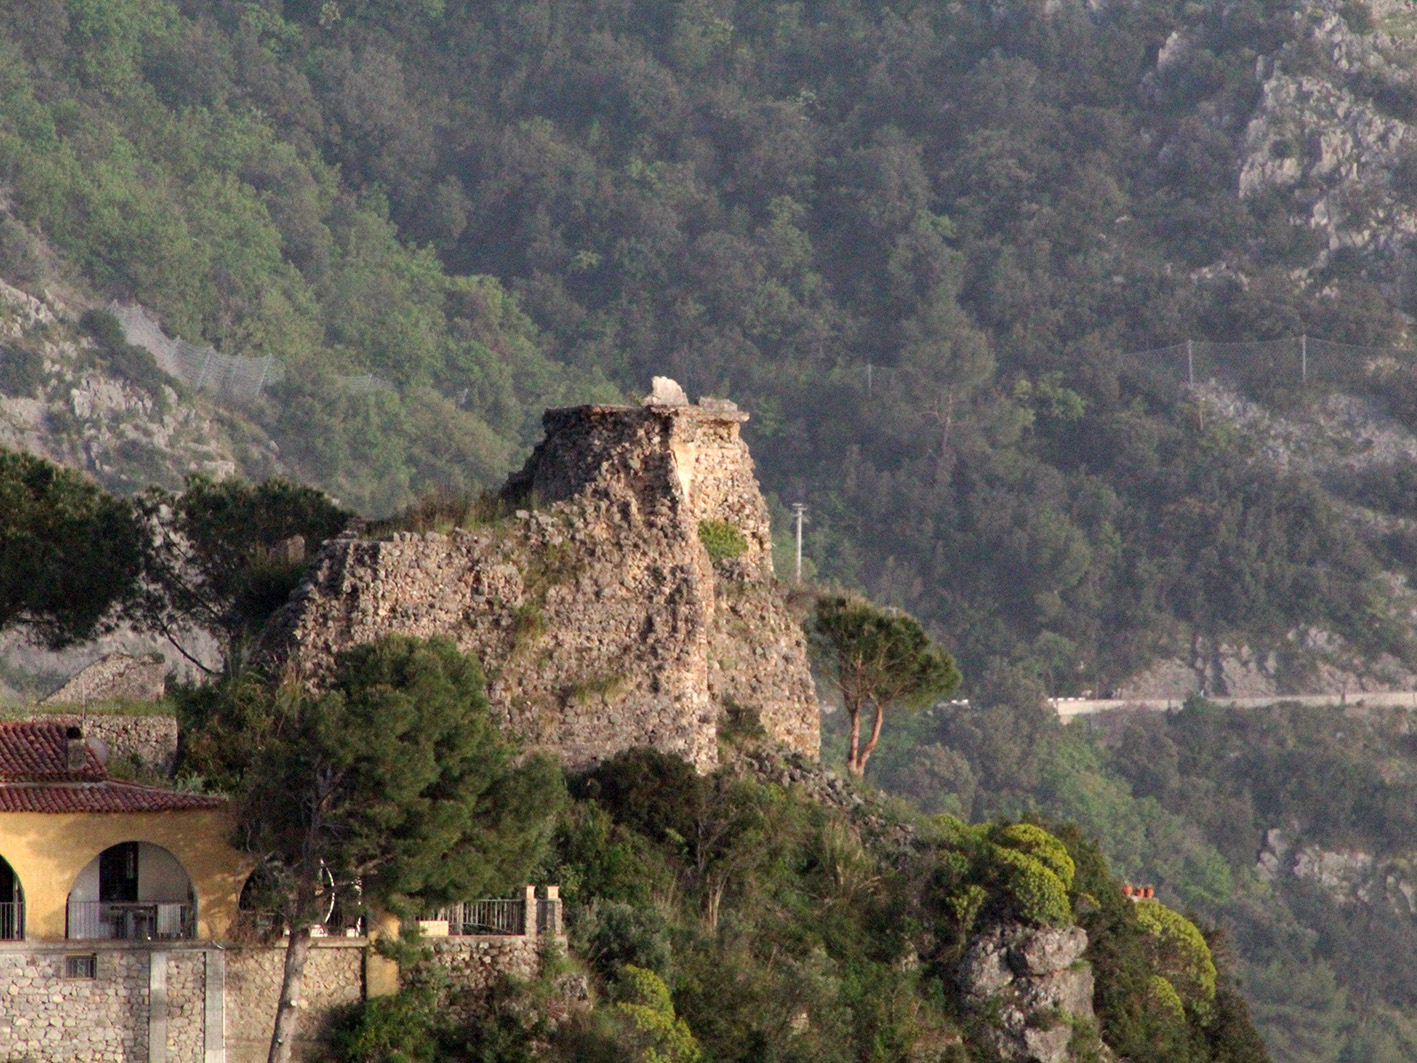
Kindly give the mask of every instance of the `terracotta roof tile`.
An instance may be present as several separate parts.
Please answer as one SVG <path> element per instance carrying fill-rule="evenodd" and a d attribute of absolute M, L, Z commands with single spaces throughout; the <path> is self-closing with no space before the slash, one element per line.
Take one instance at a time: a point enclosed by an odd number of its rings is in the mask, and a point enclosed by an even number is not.
<path fill-rule="evenodd" d="M 106 778 L 106 771 L 91 748 L 86 746 L 83 769 L 71 770 L 68 765 L 68 744 L 67 727 L 58 723 L 22 721 L 18 722 L 0 722 L 0 782 L 67 780 L 97 781 Z"/>
<path fill-rule="evenodd" d="M 225 799 L 109 780 L 94 783 L 20 784 L 0 784 L 0 812 L 81 813 L 131 813 L 216 808 L 225 804 Z"/>
<path fill-rule="evenodd" d="M 110 779 L 91 747 L 85 746 L 84 766 L 74 771 L 68 767 L 68 730 L 64 725 L 40 721 L 0 722 L 0 812 L 91 813 L 153 812 L 221 807 L 225 799 L 118 781 Z"/>

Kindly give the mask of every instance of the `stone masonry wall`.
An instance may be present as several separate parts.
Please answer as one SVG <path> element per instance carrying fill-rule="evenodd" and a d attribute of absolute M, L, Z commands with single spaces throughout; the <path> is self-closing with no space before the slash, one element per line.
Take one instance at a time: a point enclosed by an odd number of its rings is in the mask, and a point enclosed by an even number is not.
<path fill-rule="evenodd" d="M 324 545 L 305 582 L 268 628 L 263 656 L 315 683 L 328 673 L 339 650 L 389 634 L 445 635 L 479 657 L 489 676 L 489 698 L 509 729 L 531 745 L 554 751 L 571 767 L 585 766 L 638 744 L 678 753 L 705 771 L 717 763 L 716 727 L 726 699 L 758 712 L 771 736 L 812 757 L 819 749 L 817 710 L 800 629 L 786 609 L 772 572 L 768 518 L 739 429 L 746 416 L 726 403 L 699 407 L 583 407 L 546 413 L 547 436 L 502 494 L 518 510 L 506 520 L 445 535 L 401 533 L 380 541 L 340 538 Z M 728 520 L 745 535 L 743 555 L 713 565 L 697 534 L 701 520 Z"/>
<path fill-rule="evenodd" d="M 91 947 L 19 946 L 0 949 L 0 1058 L 47 1063 L 145 1063 L 149 1060 L 150 961 L 156 960 L 166 965 L 166 1059 L 172 1063 L 202 1063 L 205 1049 L 204 1013 L 206 958 L 201 949 L 169 951 L 128 947 L 95 949 Z M 95 978 L 66 978 L 65 959 L 71 955 L 93 955 L 97 961 Z"/>
<path fill-rule="evenodd" d="M 270 946 L 228 947 L 226 954 L 226 1063 L 262 1063 L 267 1057 L 283 975 L 284 945 Z M 293 1053 L 296 1060 L 316 1057 L 323 1047 L 329 1024 L 337 1010 L 364 1000 L 364 967 L 366 944 L 363 939 L 317 939 L 313 944 L 304 973 L 300 1021 Z"/>
<path fill-rule="evenodd" d="M 540 969 L 540 948 L 543 942 L 534 937 L 489 937 L 455 937 L 430 939 L 426 943 L 432 947 L 434 963 L 448 970 L 450 989 L 443 1006 L 455 1018 L 465 1020 L 480 1012 L 490 992 L 505 976 L 525 981 L 535 978 Z"/>
<path fill-rule="evenodd" d="M 170 775 L 175 766 L 179 737 L 178 722 L 174 716 L 161 714 L 131 715 L 116 713 L 46 712 L 28 712 L 18 718 L 55 723 L 65 726 L 78 726 L 96 748 L 99 742 L 106 749 L 109 764 L 118 764 L 124 761 L 134 761 L 147 768 Z"/>
<path fill-rule="evenodd" d="M 114 653 L 93 662 L 74 675 L 58 690 L 44 699 L 44 704 L 83 705 L 116 700 L 156 701 L 165 697 L 167 664 L 161 654 L 151 654 L 139 657 L 121 653 Z"/>

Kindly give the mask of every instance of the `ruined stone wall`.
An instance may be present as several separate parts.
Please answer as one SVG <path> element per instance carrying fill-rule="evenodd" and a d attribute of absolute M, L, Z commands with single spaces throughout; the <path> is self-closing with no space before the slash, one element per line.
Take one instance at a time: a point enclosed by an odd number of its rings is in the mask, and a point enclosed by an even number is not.
<path fill-rule="evenodd" d="M 167 665 L 161 654 L 150 654 L 139 657 L 115 652 L 93 662 L 74 675 L 58 690 L 44 699 L 43 704 L 68 705 L 85 705 L 117 700 L 158 701 L 165 697 Z"/>
<path fill-rule="evenodd" d="M 787 611 L 772 574 L 769 519 L 738 429 L 746 416 L 724 405 L 709 407 L 585 407 L 547 412 L 547 437 L 503 493 L 516 512 L 506 520 L 445 535 L 400 533 L 383 540 L 338 539 L 326 544 L 294 599 L 273 621 L 265 642 L 265 658 L 315 682 L 328 673 L 339 650 L 392 633 L 449 636 L 484 663 L 493 707 L 516 735 L 579 768 L 639 744 L 681 754 L 705 771 L 717 762 L 716 730 L 725 699 L 758 712 L 771 736 L 813 757 L 819 748 L 817 710 L 799 627 Z M 743 555 L 713 565 L 698 536 L 701 520 L 728 520 L 744 534 Z"/>
<path fill-rule="evenodd" d="M 174 1063 L 202 1063 L 205 1053 L 206 954 L 200 949 L 170 951 L 129 946 L 93 948 L 94 943 L 73 942 L 70 947 L 15 943 L 0 950 L 0 1058 L 47 1063 L 146 1063 L 155 1058 Z M 66 976 L 66 956 L 94 956 L 97 969 L 93 978 Z M 151 1053 L 148 1040 L 155 1030 L 164 1049 Z M 155 980 L 153 964 L 161 965 Z"/>
<path fill-rule="evenodd" d="M 432 962 L 449 972 L 449 990 L 441 1005 L 453 1018 L 465 1021 L 482 1012 L 489 994 L 505 976 L 526 982 L 536 977 L 541 968 L 540 949 L 545 942 L 534 937 L 439 937 L 427 941 L 433 952 Z"/>

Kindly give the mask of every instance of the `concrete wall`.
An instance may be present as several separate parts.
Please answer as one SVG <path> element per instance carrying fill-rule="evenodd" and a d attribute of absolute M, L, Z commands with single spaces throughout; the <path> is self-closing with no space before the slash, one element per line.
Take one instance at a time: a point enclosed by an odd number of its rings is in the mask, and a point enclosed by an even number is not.
<path fill-rule="evenodd" d="M 24 893 L 27 936 L 33 940 L 64 940 L 66 927 L 66 904 L 69 893 L 89 865 L 109 846 L 126 841 L 146 842 L 169 852 L 189 877 L 197 900 L 197 937 L 223 939 L 235 919 L 240 890 L 251 865 L 250 857 L 233 849 L 226 841 L 234 827 L 225 809 L 198 809 L 149 813 L 68 814 L 58 813 L 0 813 L 0 853 L 18 877 Z"/>

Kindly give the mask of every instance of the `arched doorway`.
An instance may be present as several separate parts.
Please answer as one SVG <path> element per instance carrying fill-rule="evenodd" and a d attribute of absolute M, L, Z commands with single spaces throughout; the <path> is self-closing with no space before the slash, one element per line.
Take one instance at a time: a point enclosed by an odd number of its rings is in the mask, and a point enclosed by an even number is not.
<path fill-rule="evenodd" d="M 24 903 L 23 892 L 19 879 L 7 861 L 0 857 L 0 940 L 22 940 L 24 936 Z"/>
<path fill-rule="evenodd" d="M 68 900 L 68 937 L 84 939 L 123 939 L 136 940 L 193 937 L 196 923 L 195 896 L 189 876 L 180 862 L 167 849 L 147 842 L 129 841 L 108 847 L 90 862 L 74 881 Z"/>

